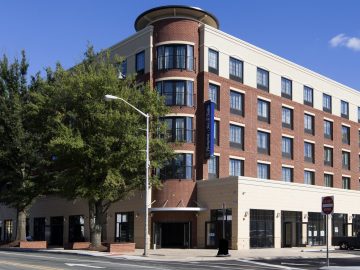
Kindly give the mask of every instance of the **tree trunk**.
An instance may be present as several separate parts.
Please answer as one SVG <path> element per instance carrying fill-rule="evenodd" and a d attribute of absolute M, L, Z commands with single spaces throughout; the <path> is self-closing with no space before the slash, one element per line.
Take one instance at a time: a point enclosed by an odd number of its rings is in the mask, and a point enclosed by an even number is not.
<path fill-rule="evenodd" d="M 26 211 L 24 210 L 17 210 L 17 224 L 16 237 L 15 241 L 26 241 Z"/>
<path fill-rule="evenodd" d="M 98 201 L 89 201 L 89 207 L 90 237 L 91 244 L 92 248 L 97 249 L 102 247 L 101 241 L 103 221 L 103 209 L 102 200 Z"/>

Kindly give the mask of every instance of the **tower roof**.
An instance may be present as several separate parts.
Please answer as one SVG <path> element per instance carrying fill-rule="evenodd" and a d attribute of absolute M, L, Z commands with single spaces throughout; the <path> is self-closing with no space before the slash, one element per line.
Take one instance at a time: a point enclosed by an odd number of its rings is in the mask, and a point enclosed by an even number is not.
<path fill-rule="evenodd" d="M 137 31 L 141 30 L 152 23 L 163 19 L 172 18 L 185 18 L 203 23 L 213 27 L 219 29 L 219 23 L 217 18 L 212 14 L 197 7 L 186 6 L 180 5 L 168 5 L 166 6 L 162 6 L 150 9 L 140 14 L 135 21 L 134 26 Z"/>

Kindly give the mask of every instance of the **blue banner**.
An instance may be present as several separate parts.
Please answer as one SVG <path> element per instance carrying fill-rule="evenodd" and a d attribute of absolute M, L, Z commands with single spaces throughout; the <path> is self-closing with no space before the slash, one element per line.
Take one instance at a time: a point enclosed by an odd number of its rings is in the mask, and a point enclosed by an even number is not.
<path fill-rule="evenodd" d="M 214 155 L 214 117 L 215 103 L 214 103 L 209 100 L 205 102 L 205 158 L 208 159 L 212 156 Z"/>

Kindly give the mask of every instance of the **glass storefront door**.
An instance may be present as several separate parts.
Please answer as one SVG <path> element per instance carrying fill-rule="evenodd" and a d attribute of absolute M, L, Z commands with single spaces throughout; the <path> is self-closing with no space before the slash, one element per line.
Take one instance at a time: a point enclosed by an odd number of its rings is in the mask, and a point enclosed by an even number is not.
<path fill-rule="evenodd" d="M 326 216 L 316 212 L 309 212 L 308 215 L 307 237 L 307 241 L 309 245 L 315 246 L 320 245 L 325 245 L 326 243 L 325 233 L 326 227 Z"/>

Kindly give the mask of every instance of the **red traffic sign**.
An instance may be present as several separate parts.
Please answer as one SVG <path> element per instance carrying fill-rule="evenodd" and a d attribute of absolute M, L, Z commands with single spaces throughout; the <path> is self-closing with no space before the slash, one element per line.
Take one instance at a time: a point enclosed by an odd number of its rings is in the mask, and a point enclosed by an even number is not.
<path fill-rule="evenodd" d="M 332 214 L 334 209 L 334 196 L 325 196 L 327 197 L 322 197 L 322 203 L 321 205 L 322 209 L 322 213 L 326 215 Z"/>

